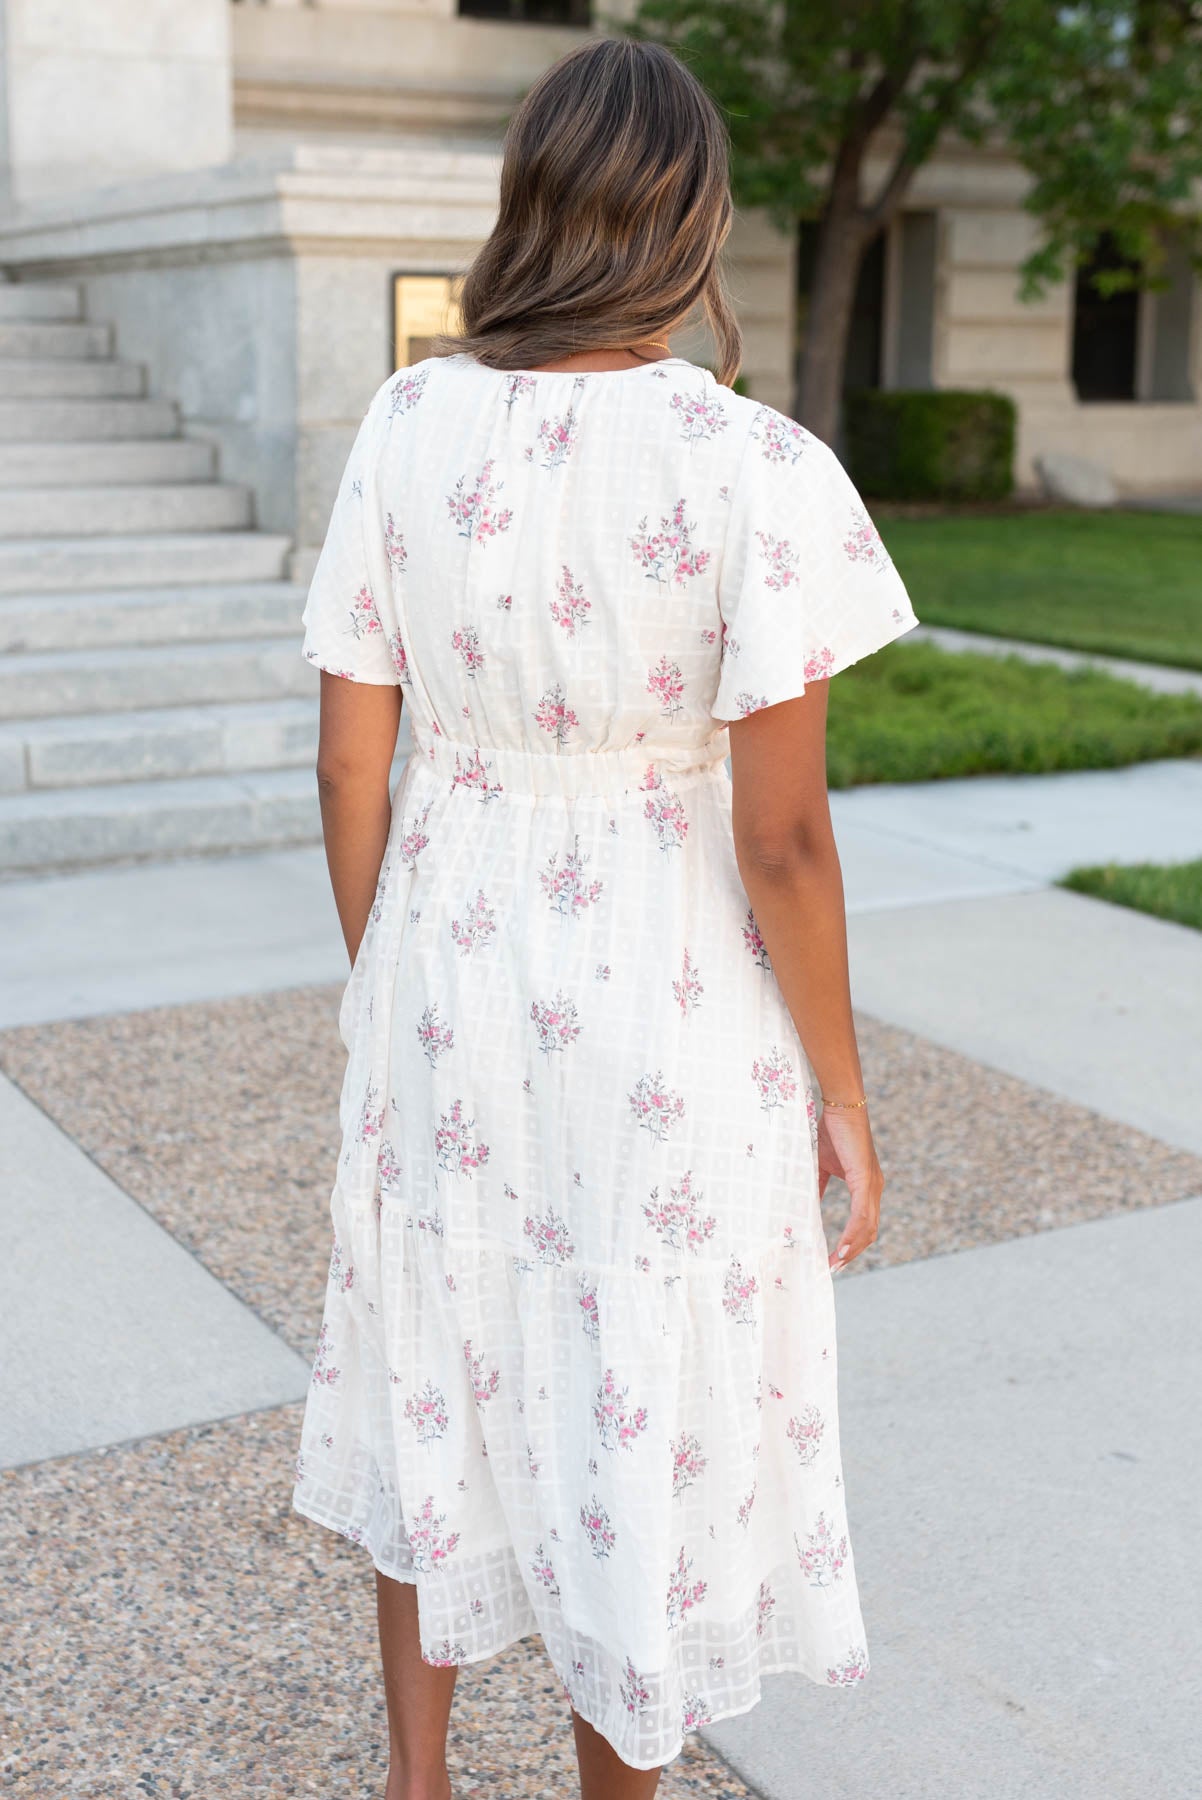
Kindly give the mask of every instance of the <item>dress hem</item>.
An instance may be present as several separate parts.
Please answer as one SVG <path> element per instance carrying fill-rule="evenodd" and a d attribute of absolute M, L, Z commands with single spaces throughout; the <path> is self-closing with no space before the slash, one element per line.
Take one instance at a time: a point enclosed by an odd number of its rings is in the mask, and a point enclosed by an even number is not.
<path fill-rule="evenodd" d="M 748 1713 L 762 1702 L 762 1677 L 791 1673 L 799 1674 L 825 1690 L 860 1686 L 861 1681 L 832 1683 L 799 1660 L 788 1660 L 761 1667 L 757 1677 L 755 1694 L 745 1703 L 719 1712 L 701 1721 L 693 1731 L 682 1734 L 676 1747 L 668 1754 L 654 1761 L 631 1761 L 623 1755 L 627 1767 L 643 1771 L 665 1768 L 683 1752 L 686 1738 L 702 1732 L 708 1727 Z M 367 1552 L 375 1569 L 389 1579 L 416 1586 L 416 1576 L 413 1570 L 402 1573 L 383 1567 L 376 1553 L 364 1538 L 351 1535 L 351 1528 L 337 1522 L 333 1517 L 303 1504 L 294 1494 L 291 1507 L 298 1515 L 329 1530 Z M 556 1665 L 543 1635 L 536 1626 L 533 1631 L 519 1632 L 484 1652 L 465 1656 L 453 1664 L 432 1664 L 428 1666 L 463 1667 L 488 1661 L 530 1636 L 538 1637 L 554 1673 L 566 1690 L 567 1684 L 563 1673 Z M 569 1697 L 570 1708 L 602 1735 L 606 1736 L 604 1725 Z M 621 1754 L 607 1737 L 616 1754 Z"/>

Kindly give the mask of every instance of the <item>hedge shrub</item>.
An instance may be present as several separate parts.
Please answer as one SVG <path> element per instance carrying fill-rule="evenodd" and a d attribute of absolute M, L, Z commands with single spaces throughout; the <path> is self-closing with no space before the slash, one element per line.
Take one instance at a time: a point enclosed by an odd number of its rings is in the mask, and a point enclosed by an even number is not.
<path fill-rule="evenodd" d="M 999 501 L 1012 493 L 1016 408 L 1010 397 L 987 391 L 899 391 L 857 390 L 847 395 L 845 412 L 847 460 L 851 477 L 869 499 L 920 501 Z"/>

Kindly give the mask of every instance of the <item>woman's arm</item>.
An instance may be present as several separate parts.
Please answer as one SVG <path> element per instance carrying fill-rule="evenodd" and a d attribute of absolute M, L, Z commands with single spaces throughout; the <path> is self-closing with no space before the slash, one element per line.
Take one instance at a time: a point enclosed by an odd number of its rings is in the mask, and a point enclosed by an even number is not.
<path fill-rule="evenodd" d="M 355 961 L 373 903 L 391 822 L 390 772 L 399 728 L 402 696 L 400 687 L 351 681 L 323 671 L 321 675 L 320 726 L 317 775 L 326 856 L 337 909 L 351 963 Z"/>
<path fill-rule="evenodd" d="M 777 981 L 822 1094 L 833 1101 L 856 1101 L 864 1092 L 850 996 L 843 888 L 826 787 L 825 742 L 828 682 L 812 682 L 802 695 L 729 722 L 733 791 L 733 830 L 738 867 Z M 830 1265 L 844 1266 L 876 1239 L 883 1180 L 865 1107 L 853 1112 L 824 1111 L 819 1132 L 820 1195 L 832 1173 L 844 1177 L 851 1193 L 850 1218 Z"/>

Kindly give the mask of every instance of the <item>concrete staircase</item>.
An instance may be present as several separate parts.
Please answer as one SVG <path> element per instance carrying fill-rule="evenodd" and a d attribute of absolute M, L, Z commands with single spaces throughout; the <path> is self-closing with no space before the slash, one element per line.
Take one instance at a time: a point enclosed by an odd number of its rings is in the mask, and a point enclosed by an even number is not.
<path fill-rule="evenodd" d="M 289 538 L 255 530 L 250 490 L 218 479 L 213 446 L 181 436 L 175 405 L 145 395 L 145 368 L 113 357 L 110 327 L 82 321 L 80 289 L 69 282 L 0 283 L 0 876 L 169 855 L 239 850 L 315 841 L 320 834 L 312 767 L 316 738 L 316 677 L 299 654 L 304 589 L 285 579 Z"/>

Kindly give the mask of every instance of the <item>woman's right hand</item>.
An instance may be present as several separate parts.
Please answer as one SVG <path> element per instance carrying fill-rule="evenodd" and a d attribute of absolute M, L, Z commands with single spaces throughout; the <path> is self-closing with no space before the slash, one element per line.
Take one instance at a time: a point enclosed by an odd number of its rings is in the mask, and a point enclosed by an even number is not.
<path fill-rule="evenodd" d="M 879 1228 L 880 1202 L 884 1181 L 865 1108 L 850 1110 L 823 1108 L 818 1128 L 819 1198 L 823 1198 L 831 1175 L 842 1177 L 850 1192 L 849 1218 L 828 1264 L 832 1270 L 844 1268 L 875 1241 Z"/>

